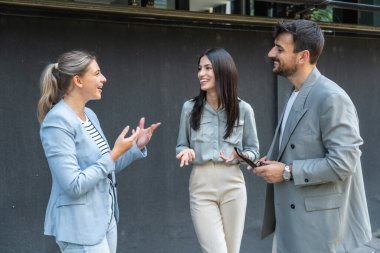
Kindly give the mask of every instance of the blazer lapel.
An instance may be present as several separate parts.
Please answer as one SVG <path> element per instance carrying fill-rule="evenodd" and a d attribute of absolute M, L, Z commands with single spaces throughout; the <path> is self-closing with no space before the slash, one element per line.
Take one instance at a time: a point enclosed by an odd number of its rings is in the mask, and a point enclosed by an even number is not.
<path fill-rule="evenodd" d="M 289 140 L 291 135 L 295 129 L 298 123 L 306 112 L 307 112 L 307 108 L 303 109 L 298 111 L 293 109 L 294 108 L 294 104 L 293 107 L 288 117 L 287 121 L 282 138 L 281 145 L 278 155 L 277 160 L 279 160 Z M 297 98 L 296 100 L 298 100 L 298 95 Z"/>
<path fill-rule="evenodd" d="M 282 137 L 281 144 L 278 155 L 276 160 L 280 160 L 280 159 L 291 136 L 299 122 L 308 110 L 305 106 L 306 101 L 310 91 L 313 86 L 317 80 L 321 75 L 317 68 L 315 67 L 306 80 L 302 86 L 299 94 L 298 94 L 296 99 L 289 114 L 284 131 Z"/>
<path fill-rule="evenodd" d="M 279 145 L 280 131 L 281 123 L 285 112 L 285 108 L 280 116 L 280 120 L 276 128 L 274 137 L 271 145 L 269 150 L 267 154 L 267 158 L 270 160 L 274 160 L 278 157 L 279 151 Z"/>

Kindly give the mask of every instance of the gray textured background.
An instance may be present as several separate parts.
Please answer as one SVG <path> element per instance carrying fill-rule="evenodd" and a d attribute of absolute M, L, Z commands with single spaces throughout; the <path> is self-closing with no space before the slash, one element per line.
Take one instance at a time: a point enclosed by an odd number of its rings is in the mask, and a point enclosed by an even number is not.
<path fill-rule="evenodd" d="M 118 183 L 120 214 L 118 252 L 192 253 L 200 251 L 190 217 L 188 198 L 188 184 L 190 168 L 180 168 L 175 157 L 175 149 L 180 113 L 183 102 L 197 95 L 199 87 L 197 79 L 197 58 L 201 52 L 210 47 L 224 47 L 234 58 L 239 71 L 239 96 L 254 106 L 261 152 L 264 155 L 269 147 L 280 110 L 290 86 L 276 79 L 271 72 L 271 64 L 266 55 L 272 44 L 271 32 L 234 29 L 200 28 L 136 23 L 82 20 L 65 18 L 11 16 L 0 16 L 0 185 L 0 253 L 32 253 L 39 252 L 54 253 L 59 251 L 51 237 L 43 236 L 43 220 L 51 185 L 50 174 L 39 139 L 39 125 L 36 118 L 36 105 L 39 98 L 38 80 L 43 67 L 48 63 L 55 62 L 56 57 L 63 52 L 73 49 L 86 49 L 97 53 L 99 65 L 107 79 L 101 101 L 90 102 L 88 106 L 95 110 L 111 146 L 125 125 L 137 125 L 139 117 L 145 116 L 148 123 L 160 121 L 163 123 L 148 146 L 149 158 L 138 161 L 118 175 Z M 362 157 L 365 184 L 373 231 L 380 227 L 379 157 L 380 89 L 378 78 L 380 54 L 380 38 L 327 36 L 326 48 L 319 62 L 319 70 L 342 86 L 349 94 L 356 105 L 360 120 L 361 132 L 365 142 Z M 271 238 L 261 241 L 259 236 L 265 193 L 265 183 L 244 170 L 248 193 L 248 203 L 245 230 L 241 248 L 241 253 L 256 252 L 270 252 Z"/>

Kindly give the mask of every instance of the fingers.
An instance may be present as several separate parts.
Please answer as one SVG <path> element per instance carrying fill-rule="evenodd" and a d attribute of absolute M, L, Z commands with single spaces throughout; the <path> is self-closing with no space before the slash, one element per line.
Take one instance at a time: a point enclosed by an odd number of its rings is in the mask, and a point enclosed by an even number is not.
<path fill-rule="evenodd" d="M 231 160 L 231 157 L 233 157 L 233 155 L 229 157 L 227 157 L 223 151 L 220 151 L 220 158 L 221 158 L 226 162 L 229 160 Z"/>
<path fill-rule="evenodd" d="M 259 164 L 264 163 L 266 160 L 267 162 L 267 157 L 265 156 L 261 158 L 258 160 L 258 162 Z"/>
<path fill-rule="evenodd" d="M 191 150 L 189 150 L 185 155 L 184 153 L 184 157 L 187 157 L 187 159 L 190 163 L 191 162 L 195 159 L 195 153 Z"/>
<path fill-rule="evenodd" d="M 267 170 L 259 167 L 256 167 L 253 171 L 253 173 L 257 176 L 262 177 L 266 182 L 270 183 L 269 178 L 268 180 Z"/>
<path fill-rule="evenodd" d="M 185 153 L 181 156 L 181 160 L 180 167 L 183 167 L 185 164 L 186 166 L 189 165 L 189 157 L 188 153 Z"/>
<path fill-rule="evenodd" d="M 223 151 L 220 151 L 220 158 L 222 158 L 225 162 L 227 160 L 227 156 L 226 158 L 225 155 Z"/>
<path fill-rule="evenodd" d="M 184 150 L 183 150 L 179 153 L 176 156 L 177 159 L 181 159 L 180 167 L 183 167 L 185 164 L 186 166 L 195 159 L 195 154 L 194 150 L 190 149 L 186 149 Z"/>
<path fill-rule="evenodd" d="M 157 122 L 159 123 L 152 124 L 150 127 L 152 131 L 153 134 L 154 130 L 156 130 L 161 124 L 161 122 Z"/>
<path fill-rule="evenodd" d="M 252 167 L 248 165 L 246 169 L 249 171 L 252 171 L 254 174 L 255 170 L 253 167 Z"/>
<path fill-rule="evenodd" d="M 226 159 L 225 161 L 226 163 L 230 163 L 236 158 L 232 155 Z"/>
<path fill-rule="evenodd" d="M 188 154 L 189 158 L 189 161 L 192 162 L 195 158 L 195 153 L 193 149 L 190 149 Z"/>
<path fill-rule="evenodd" d="M 142 117 L 141 119 L 140 117 L 139 124 L 140 129 L 144 130 L 145 122 L 145 117 Z M 161 122 L 158 122 L 153 124 L 148 128 L 152 130 L 152 132 L 156 129 L 161 125 Z"/>
<path fill-rule="evenodd" d="M 253 170 L 254 174 L 260 177 L 265 181 L 268 183 L 279 183 L 283 181 L 282 172 L 283 171 L 279 170 L 279 166 L 270 164 L 272 165 L 267 165 L 265 166 L 257 167 Z M 281 163 L 276 162 L 279 164 Z"/>
<path fill-rule="evenodd" d="M 137 127 L 134 134 L 133 135 L 135 139 L 135 141 L 138 137 L 138 135 L 139 135 L 141 130 L 140 127 Z"/>
<path fill-rule="evenodd" d="M 114 147 L 111 151 L 111 155 L 114 161 L 115 161 L 123 154 L 133 146 L 136 141 L 137 138 L 140 131 L 140 129 L 138 126 L 135 131 L 133 128 L 131 135 L 127 138 L 126 136 L 129 130 L 129 126 L 128 126 L 123 129 L 123 130 L 118 137 L 115 142 Z"/>
<path fill-rule="evenodd" d="M 265 174 L 266 170 L 266 168 L 260 167 L 256 167 L 253 171 L 255 175 L 259 176 L 263 176 Z"/>
<path fill-rule="evenodd" d="M 223 161 L 224 159 L 224 162 L 229 163 L 233 162 L 237 157 L 237 155 L 235 151 L 231 153 L 231 154 L 228 158 L 223 151 L 220 151 L 220 157 Z"/>
<path fill-rule="evenodd" d="M 126 140 L 133 140 L 134 143 L 137 139 L 140 132 L 140 128 L 138 126 L 137 128 L 132 130 L 132 132 L 130 136 L 126 138 L 124 137 L 125 135 L 122 137 Z"/>
<path fill-rule="evenodd" d="M 140 127 L 135 128 L 137 129 L 132 129 L 132 133 L 130 137 L 132 137 L 133 135 L 134 139 L 137 139 L 138 134 L 139 136 L 140 131 Z M 126 126 L 123 130 L 119 136 L 120 137 L 125 138 L 125 137 L 129 130 L 130 126 Z"/>
<path fill-rule="evenodd" d="M 177 154 L 176 157 L 178 159 L 180 159 L 186 151 L 187 150 L 183 150 Z"/>
<path fill-rule="evenodd" d="M 141 118 L 139 123 L 139 127 L 141 130 L 138 138 L 140 139 L 141 138 L 144 140 L 138 144 L 140 144 L 144 146 L 149 142 L 152 136 L 154 131 L 161 125 L 161 122 L 156 123 L 151 125 L 150 127 L 146 128 L 144 128 L 145 122 L 145 117 Z"/>
<path fill-rule="evenodd" d="M 183 156 L 186 155 L 191 159 L 191 161 L 195 159 L 195 154 L 194 150 L 190 149 L 185 149 L 183 150 L 176 155 L 176 158 L 179 159 Z"/>
<path fill-rule="evenodd" d="M 129 130 L 129 126 L 126 126 L 123 130 L 119 136 L 119 137 L 123 137 L 124 138 L 126 134 L 127 134 Z"/>
<path fill-rule="evenodd" d="M 139 122 L 139 125 L 140 129 L 144 129 L 145 121 L 145 117 L 142 117 Z"/>
<path fill-rule="evenodd" d="M 182 156 L 181 160 L 180 167 L 183 167 L 185 164 L 187 167 L 188 163 L 188 158 L 185 154 L 184 156 Z"/>
<path fill-rule="evenodd" d="M 161 124 L 161 122 L 153 124 L 147 129 L 146 133 L 149 139 L 152 137 L 153 133 Z"/>
<path fill-rule="evenodd" d="M 265 157 L 260 158 L 260 160 L 265 161 L 267 160 L 267 156 L 263 156 Z"/>
<path fill-rule="evenodd" d="M 278 164 L 278 162 L 276 161 L 272 161 L 268 160 L 260 161 L 259 159 L 260 164 L 265 165 Z"/>
<path fill-rule="evenodd" d="M 273 161 L 267 160 L 267 157 L 265 156 L 261 158 L 255 163 L 259 166 L 263 166 L 273 164 L 278 163 L 277 161 Z"/>

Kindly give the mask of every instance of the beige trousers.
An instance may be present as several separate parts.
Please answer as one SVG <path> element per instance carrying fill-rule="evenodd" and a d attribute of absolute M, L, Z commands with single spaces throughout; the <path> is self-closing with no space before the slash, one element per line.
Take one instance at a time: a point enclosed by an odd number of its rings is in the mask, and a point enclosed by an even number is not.
<path fill-rule="evenodd" d="M 243 174 L 238 165 L 228 165 L 224 163 L 219 163 L 209 162 L 202 165 L 194 165 L 191 173 L 189 186 L 190 198 L 190 209 L 195 230 L 203 253 L 239 253 L 244 227 L 247 199 L 245 183 Z"/>

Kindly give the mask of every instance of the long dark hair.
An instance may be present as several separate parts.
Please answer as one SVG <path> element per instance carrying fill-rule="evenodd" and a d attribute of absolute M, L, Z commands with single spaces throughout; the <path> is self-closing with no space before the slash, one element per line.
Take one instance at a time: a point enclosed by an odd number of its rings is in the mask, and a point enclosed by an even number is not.
<path fill-rule="evenodd" d="M 237 69 L 233 59 L 227 51 L 221 48 L 213 48 L 205 51 L 198 59 L 198 66 L 202 57 L 205 56 L 209 59 L 212 65 L 215 77 L 217 97 L 218 97 L 218 107 L 224 107 L 227 117 L 226 130 L 223 138 L 225 139 L 229 137 L 232 133 L 235 121 L 239 119 L 239 107 L 237 95 L 237 90 L 238 78 Z M 198 131 L 200 127 L 200 122 L 207 92 L 202 90 L 201 89 L 199 95 L 192 100 L 195 101 L 191 114 L 190 123 L 191 128 Z"/>

